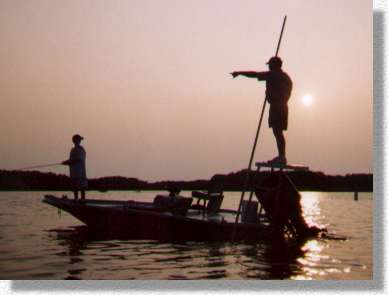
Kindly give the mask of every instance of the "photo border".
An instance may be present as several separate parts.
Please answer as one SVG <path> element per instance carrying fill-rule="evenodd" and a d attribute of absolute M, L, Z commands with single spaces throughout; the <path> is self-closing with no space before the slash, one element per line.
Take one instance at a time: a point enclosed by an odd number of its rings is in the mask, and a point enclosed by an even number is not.
<path fill-rule="evenodd" d="M 384 280 L 386 273 L 384 269 L 385 257 L 384 248 L 386 232 L 384 211 L 385 207 L 384 195 L 385 189 L 385 155 L 386 150 L 385 139 L 386 135 L 385 126 L 386 105 L 384 101 L 385 77 L 385 43 L 387 39 L 386 24 L 386 13 L 388 4 L 381 0 L 373 2 L 374 6 L 373 15 L 373 63 L 374 73 L 373 110 L 374 136 L 373 149 L 374 157 L 373 200 L 374 204 L 373 263 L 373 280 L 303 281 L 283 281 L 237 280 L 233 281 L 223 280 L 175 281 L 154 280 L 150 281 L 137 280 L 133 281 L 64 281 L 26 280 L 0 281 L 0 295 L 24 292 L 31 292 L 35 294 L 90 294 L 104 294 L 108 292 L 112 294 L 125 294 L 129 291 L 135 294 L 158 294 L 162 293 L 189 294 L 193 292 L 201 294 L 213 293 L 232 294 L 249 294 L 253 292 L 264 291 L 268 293 L 283 293 L 288 290 L 299 294 L 323 291 L 346 291 L 353 290 L 352 294 L 364 293 L 368 291 L 375 293 L 384 292 Z M 351 13 L 351 6 L 348 12 Z"/>

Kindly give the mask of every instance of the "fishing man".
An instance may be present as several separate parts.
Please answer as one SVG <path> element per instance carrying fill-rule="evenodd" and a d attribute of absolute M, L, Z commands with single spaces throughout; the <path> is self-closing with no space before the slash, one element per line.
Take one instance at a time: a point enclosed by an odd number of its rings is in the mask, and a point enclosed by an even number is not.
<path fill-rule="evenodd" d="M 74 147 L 70 150 L 70 158 L 62 162 L 63 165 L 69 165 L 70 173 L 71 186 L 73 193 L 74 191 L 74 196 L 75 200 L 78 200 L 78 192 L 82 193 L 81 194 L 81 199 L 85 201 L 85 191 L 88 185 L 86 174 L 86 165 L 85 167 L 86 154 L 85 150 L 80 144 L 83 137 L 76 133 L 72 138 L 72 142 L 74 143 Z"/>
<path fill-rule="evenodd" d="M 292 88 L 292 82 L 289 76 L 282 69 L 282 59 L 276 56 L 271 58 L 267 63 L 269 71 L 262 72 L 248 71 L 237 71 L 230 73 L 234 78 L 240 75 L 250 78 L 255 78 L 261 81 L 266 81 L 266 99 L 270 105 L 269 116 L 268 123 L 269 121 L 269 126 L 273 131 L 276 140 L 278 152 L 278 156 L 271 160 L 269 163 L 285 165 L 287 163 L 285 150 L 286 148 L 286 143 L 283 131 L 287 130 L 288 122 L 288 106 L 287 104 L 291 94 Z"/>

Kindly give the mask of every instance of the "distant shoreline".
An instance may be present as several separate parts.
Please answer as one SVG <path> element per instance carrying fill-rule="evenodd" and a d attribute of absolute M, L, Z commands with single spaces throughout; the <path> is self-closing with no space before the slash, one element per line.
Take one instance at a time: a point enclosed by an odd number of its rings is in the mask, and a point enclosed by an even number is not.
<path fill-rule="evenodd" d="M 373 174 L 364 174 L 330 175 L 326 175 L 321 172 L 303 171 L 286 173 L 294 183 L 298 190 L 303 191 L 342 192 L 373 192 Z M 69 177 L 65 175 L 35 171 L 22 171 L 0 170 L 0 191 L 69 191 L 70 183 Z M 184 191 L 197 190 L 204 190 L 208 189 L 210 180 L 176 181 L 165 181 L 149 182 L 135 178 L 124 177 L 120 176 L 112 176 L 110 177 L 105 177 L 89 179 L 89 190 L 102 192 L 109 191 L 157 191 L 166 190 L 166 187 L 172 185 Z M 225 191 L 241 191 L 243 186 L 246 175 L 246 170 L 240 171 L 222 175 L 224 179 L 223 187 Z M 263 172 L 258 175 L 256 175 L 248 186 L 248 189 L 252 189 L 268 176 L 270 172 Z"/>

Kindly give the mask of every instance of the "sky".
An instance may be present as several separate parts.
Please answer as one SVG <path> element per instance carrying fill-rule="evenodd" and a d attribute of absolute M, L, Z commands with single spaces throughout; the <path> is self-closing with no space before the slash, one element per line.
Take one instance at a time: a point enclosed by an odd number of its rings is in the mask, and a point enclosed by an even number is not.
<path fill-rule="evenodd" d="M 254 138 L 264 100 L 265 84 L 256 80 L 240 77 L 233 80 L 229 73 L 236 70 L 267 70 L 265 63 L 275 52 L 284 15 L 288 17 L 279 53 L 283 61 L 283 68 L 292 78 L 294 86 L 289 105 L 289 123 L 286 135 L 288 163 L 308 165 L 311 170 L 330 174 L 373 173 L 373 26 L 372 1 L 364 0 L 268 1 L 194 0 L 61 1 L 51 0 L 17 1 L 0 0 L 0 132 L 3 138 L 0 142 L 0 169 L 11 169 L 59 162 L 68 158 L 73 133 L 84 135 L 83 145 L 87 152 L 87 177 L 122 175 L 150 181 L 207 179 L 217 173 L 228 173 L 247 168 Z M 267 124 L 268 112 L 267 107 L 255 155 L 255 161 L 266 161 L 277 155 L 275 140 Z M 64 174 L 68 172 L 66 167 L 60 166 L 40 170 Z"/>

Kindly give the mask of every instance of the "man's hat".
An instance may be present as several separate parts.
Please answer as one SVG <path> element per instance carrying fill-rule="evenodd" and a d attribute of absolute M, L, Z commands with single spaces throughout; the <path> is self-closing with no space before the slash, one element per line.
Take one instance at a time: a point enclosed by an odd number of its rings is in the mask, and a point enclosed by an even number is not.
<path fill-rule="evenodd" d="M 272 56 L 266 64 L 271 65 L 277 66 L 280 67 L 282 66 L 282 61 L 280 57 L 274 56 L 273 58 Z"/>
<path fill-rule="evenodd" d="M 73 141 L 76 140 L 83 140 L 84 138 L 78 134 L 74 134 L 76 135 L 73 135 L 72 139 Z"/>

